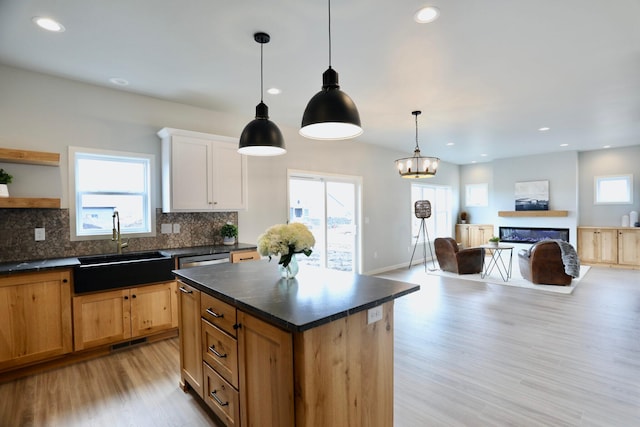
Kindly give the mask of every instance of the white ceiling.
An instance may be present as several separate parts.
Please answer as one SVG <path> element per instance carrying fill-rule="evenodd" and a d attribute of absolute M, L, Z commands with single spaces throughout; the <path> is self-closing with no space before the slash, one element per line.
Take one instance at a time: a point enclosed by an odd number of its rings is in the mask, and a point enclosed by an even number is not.
<path fill-rule="evenodd" d="M 419 140 L 423 155 L 434 155 L 456 164 L 564 150 L 589 150 L 640 144 L 640 0 L 560 0 L 426 0 L 332 0 L 332 66 L 339 72 L 341 88 L 357 103 L 365 133 L 350 143 L 371 143 L 411 154 L 415 144 L 414 110 L 423 110 L 419 120 Z M 275 86 L 283 90 L 279 96 L 264 94 L 271 118 L 277 125 L 298 128 L 307 101 L 321 88 L 323 73 L 329 65 L 327 0 L 183 0 L 30 0 L 0 0 L 0 63 L 247 117 L 247 123 L 253 118 L 260 95 L 260 46 L 252 39 L 255 31 L 269 32 L 272 41 L 264 46 L 264 89 Z M 65 33 L 55 34 L 38 29 L 30 20 L 35 16 L 51 16 L 65 25 Z M 441 18 L 430 24 L 417 24 L 413 19 L 414 11 L 427 4 L 438 6 Z M 125 78 L 131 84 L 121 88 L 108 82 L 111 77 Z M 537 131 L 541 127 L 550 127 L 548 132 Z"/>

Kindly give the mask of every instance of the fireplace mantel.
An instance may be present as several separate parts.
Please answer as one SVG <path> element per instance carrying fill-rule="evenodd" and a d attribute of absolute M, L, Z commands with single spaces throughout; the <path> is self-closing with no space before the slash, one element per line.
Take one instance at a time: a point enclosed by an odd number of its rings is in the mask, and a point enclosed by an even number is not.
<path fill-rule="evenodd" d="M 541 210 L 539 211 L 499 211 L 498 214 L 499 217 L 564 217 L 568 216 L 568 210 Z"/>

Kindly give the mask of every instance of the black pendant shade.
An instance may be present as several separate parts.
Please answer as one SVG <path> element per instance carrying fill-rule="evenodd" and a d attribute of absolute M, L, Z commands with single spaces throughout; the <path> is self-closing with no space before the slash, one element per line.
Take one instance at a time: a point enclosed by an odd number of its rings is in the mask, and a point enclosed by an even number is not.
<path fill-rule="evenodd" d="M 275 123 L 269 120 L 268 111 L 268 107 L 262 100 L 263 79 L 262 72 L 262 46 L 270 41 L 270 36 L 265 33 L 256 33 L 254 36 L 255 41 L 261 44 L 261 101 L 256 107 L 256 112 L 255 119 L 245 126 L 240 137 L 238 151 L 240 154 L 256 156 L 271 156 L 280 155 L 286 153 L 283 135 Z"/>
<path fill-rule="evenodd" d="M 321 91 L 312 97 L 305 109 L 302 120 L 302 126 L 299 133 L 307 138 L 325 140 L 336 140 L 352 138 L 362 134 L 361 121 L 356 105 L 348 95 L 340 89 L 338 82 L 338 73 L 330 67 L 323 74 L 323 85 Z"/>
<path fill-rule="evenodd" d="M 353 138 L 363 133 L 359 113 L 354 102 L 345 92 L 341 91 L 338 82 L 338 73 L 331 66 L 331 0 L 328 2 L 329 28 L 329 67 L 323 74 L 323 85 L 321 91 L 312 97 L 305 108 L 299 133 L 304 137 L 321 140 L 339 140 Z"/>

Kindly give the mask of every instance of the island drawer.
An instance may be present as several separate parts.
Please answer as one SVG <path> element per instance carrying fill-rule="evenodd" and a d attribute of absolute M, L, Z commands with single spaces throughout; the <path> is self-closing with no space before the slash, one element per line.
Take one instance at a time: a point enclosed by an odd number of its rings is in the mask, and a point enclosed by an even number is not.
<path fill-rule="evenodd" d="M 237 321 L 236 308 L 218 299 L 207 294 L 203 293 L 201 297 L 201 316 L 213 325 L 215 325 L 232 336 L 236 337 L 236 325 Z"/>
<path fill-rule="evenodd" d="M 240 426 L 240 418 L 239 393 L 220 376 L 206 363 L 203 362 L 204 384 L 204 399 L 207 404 L 220 418 L 228 426 Z"/>
<path fill-rule="evenodd" d="M 231 252 L 231 262 L 234 263 L 252 261 L 256 260 L 260 260 L 261 258 L 260 254 L 256 251 L 244 251 L 240 252 Z"/>
<path fill-rule="evenodd" d="M 237 389 L 238 387 L 238 366 L 237 341 L 233 338 L 205 320 L 202 320 L 202 348 L 203 360 L 209 364 L 213 369 L 230 383 Z"/>

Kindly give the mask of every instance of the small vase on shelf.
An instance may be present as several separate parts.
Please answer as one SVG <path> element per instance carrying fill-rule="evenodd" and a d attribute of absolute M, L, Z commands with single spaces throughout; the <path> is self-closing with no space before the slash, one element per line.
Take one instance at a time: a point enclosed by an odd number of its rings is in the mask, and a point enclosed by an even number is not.
<path fill-rule="evenodd" d="M 292 256 L 290 261 L 286 267 L 281 264 L 277 264 L 282 278 L 287 279 L 293 279 L 298 274 L 299 268 L 296 257 Z"/>

